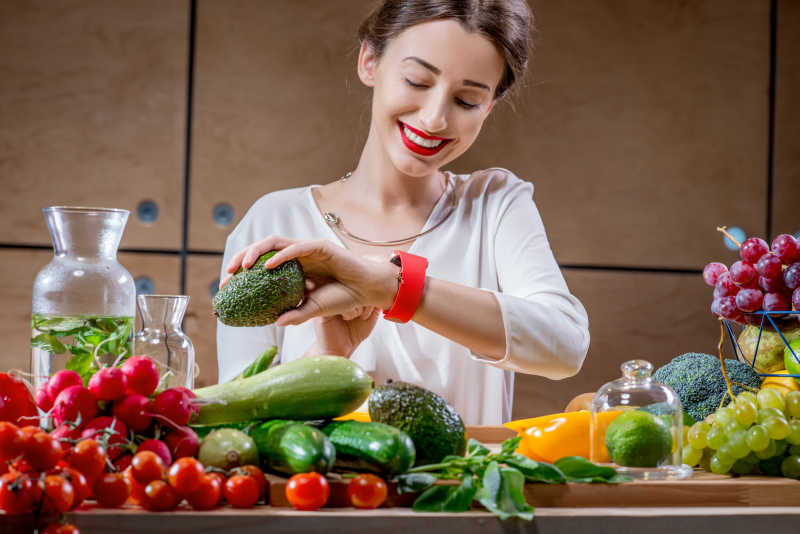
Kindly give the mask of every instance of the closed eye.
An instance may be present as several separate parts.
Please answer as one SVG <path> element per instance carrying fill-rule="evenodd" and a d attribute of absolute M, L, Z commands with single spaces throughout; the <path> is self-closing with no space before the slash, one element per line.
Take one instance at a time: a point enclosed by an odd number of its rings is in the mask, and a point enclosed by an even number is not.
<path fill-rule="evenodd" d="M 455 98 L 457 104 L 466 109 L 473 109 L 479 106 L 477 104 L 472 104 L 465 101 L 460 98 Z M 407 78 L 404 78 L 406 83 L 412 87 L 416 89 L 423 89 L 428 87 L 427 85 L 423 84 L 416 83 L 412 81 Z"/>
<path fill-rule="evenodd" d="M 419 84 L 412 81 L 406 78 L 405 77 L 405 81 L 412 87 L 417 88 L 423 88 L 427 87 L 427 86 L 423 84 Z"/>

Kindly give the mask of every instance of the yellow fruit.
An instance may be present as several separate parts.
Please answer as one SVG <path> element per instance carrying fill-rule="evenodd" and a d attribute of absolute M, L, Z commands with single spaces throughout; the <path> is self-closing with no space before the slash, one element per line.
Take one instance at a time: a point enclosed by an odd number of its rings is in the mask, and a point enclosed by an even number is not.
<path fill-rule="evenodd" d="M 762 383 L 761 388 L 771 388 L 779 390 L 783 394 L 784 394 L 790 391 L 800 391 L 800 386 L 794 378 L 790 376 L 767 376 Z M 785 370 L 781 370 L 771 374 L 790 375 L 789 371 Z"/>

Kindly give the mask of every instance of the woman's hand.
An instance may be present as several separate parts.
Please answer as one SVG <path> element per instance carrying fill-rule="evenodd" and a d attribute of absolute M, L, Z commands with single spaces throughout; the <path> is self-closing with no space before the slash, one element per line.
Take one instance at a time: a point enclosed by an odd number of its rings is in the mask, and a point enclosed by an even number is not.
<path fill-rule="evenodd" d="M 320 354 L 337 355 L 349 357 L 362 341 L 368 337 L 374 327 L 379 316 L 379 312 L 377 308 L 364 307 L 362 310 L 356 309 L 351 313 L 319 317 L 313 319 L 315 334 L 315 342 L 307 351 L 305 356 L 311 356 Z"/>

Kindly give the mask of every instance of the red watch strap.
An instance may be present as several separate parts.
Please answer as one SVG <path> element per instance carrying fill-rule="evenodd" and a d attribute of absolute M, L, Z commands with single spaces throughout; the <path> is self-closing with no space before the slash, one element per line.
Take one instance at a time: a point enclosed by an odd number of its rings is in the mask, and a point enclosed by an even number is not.
<path fill-rule="evenodd" d="M 389 310 L 382 310 L 385 319 L 403 323 L 409 321 L 416 311 L 422 298 L 425 282 L 426 271 L 428 263 L 426 258 L 398 250 L 393 253 L 400 258 L 401 269 L 399 287 L 393 303 Z"/>

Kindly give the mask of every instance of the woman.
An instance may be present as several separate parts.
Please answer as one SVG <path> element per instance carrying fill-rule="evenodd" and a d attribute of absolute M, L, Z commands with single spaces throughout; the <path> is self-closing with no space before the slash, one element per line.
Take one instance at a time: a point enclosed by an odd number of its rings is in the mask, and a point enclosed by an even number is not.
<path fill-rule="evenodd" d="M 314 354 L 334 354 L 351 358 L 383 384 L 388 378 L 416 383 L 444 396 L 469 424 L 495 425 L 511 419 L 514 371 L 561 379 L 579 371 L 589 345 L 588 322 L 584 308 L 568 289 L 554 259 L 532 196 L 532 185 L 497 167 L 460 176 L 441 169 L 471 147 L 493 107 L 524 73 L 529 50 L 531 14 L 525 0 L 387 0 L 371 14 L 358 31 L 361 44 L 357 67 L 361 81 L 373 89 L 370 130 L 358 164 L 350 174 L 331 183 L 270 193 L 256 202 L 228 238 L 223 263 L 223 285 L 238 267 L 249 268 L 264 251 L 281 249 L 267 265 L 270 269 L 291 258 L 299 259 L 309 280 L 307 295 L 300 308 L 284 313 L 274 325 L 257 328 L 218 327 L 218 355 L 221 381 L 232 378 L 270 345 L 275 344 L 283 361 Z"/>

